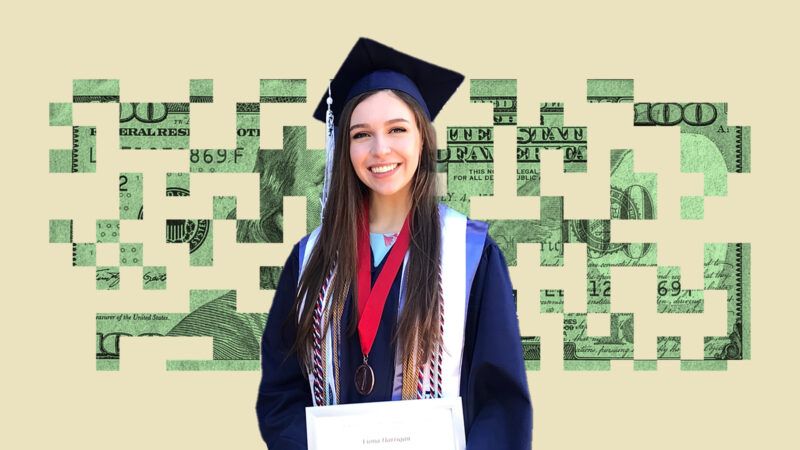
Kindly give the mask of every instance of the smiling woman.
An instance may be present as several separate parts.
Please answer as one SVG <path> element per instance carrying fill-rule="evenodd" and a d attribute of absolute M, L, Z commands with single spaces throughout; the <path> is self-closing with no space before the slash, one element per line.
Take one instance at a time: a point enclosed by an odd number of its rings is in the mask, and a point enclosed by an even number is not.
<path fill-rule="evenodd" d="M 335 129 L 336 144 L 329 147 L 330 179 L 325 181 L 322 224 L 295 244 L 279 279 L 262 342 L 262 376 L 256 406 L 261 434 L 270 449 L 307 449 L 305 408 L 350 403 L 437 398 L 461 398 L 467 449 L 530 449 L 532 433 L 532 409 L 523 361 L 519 329 L 505 257 L 489 235 L 487 223 L 471 219 L 437 201 L 436 142 L 433 120 L 464 79 L 462 75 L 396 51 L 369 39 L 360 38 L 332 81 L 328 98 L 323 98 L 313 116 Z"/>

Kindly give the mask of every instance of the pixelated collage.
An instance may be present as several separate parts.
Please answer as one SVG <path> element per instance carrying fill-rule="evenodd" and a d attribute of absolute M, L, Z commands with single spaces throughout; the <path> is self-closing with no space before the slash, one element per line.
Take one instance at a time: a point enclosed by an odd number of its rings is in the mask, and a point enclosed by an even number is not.
<path fill-rule="evenodd" d="M 592 128 L 564 120 L 570 105 L 555 100 L 538 105 L 538 123 L 519 123 L 518 104 L 517 79 L 467 79 L 470 103 L 485 105 L 485 125 L 446 126 L 446 146 L 437 150 L 437 171 L 447 187 L 438 200 L 469 217 L 473 199 L 495 193 L 495 151 L 514 151 L 495 147 L 495 134 L 510 128 L 516 135 L 516 197 L 539 197 L 539 211 L 531 211 L 535 219 L 489 219 L 489 232 L 503 252 L 511 269 L 518 264 L 518 250 L 528 244 L 538 246 L 540 267 L 563 267 L 566 247 L 584 248 L 586 312 L 573 312 L 565 307 L 565 289 L 541 289 L 537 296 L 515 294 L 515 303 L 531 302 L 541 315 L 559 315 L 564 319 L 562 336 L 522 333 L 523 356 L 528 371 L 548 371 L 540 358 L 543 340 L 559 340 L 563 346 L 563 370 L 609 371 L 612 361 L 629 360 L 637 371 L 656 371 L 660 360 L 678 360 L 681 370 L 726 370 L 730 362 L 750 359 L 751 322 L 750 303 L 750 242 L 705 242 L 703 249 L 703 289 L 683 288 L 680 267 L 658 265 L 659 242 L 616 242 L 610 230 L 623 221 L 651 222 L 660 218 L 659 190 L 671 180 L 635 170 L 640 148 L 612 148 L 610 154 L 607 218 L 566 218 L 564 196 L 542 195 L 542 155 L 553 151 L 561 155 L 564 173 L 585 173 L 593 155 Z M 181 152 L 188 160 L 189 172 L 166 172 L 164 197 L 191 197 L 193 174 L 258 174 L 259 218 L 251 219 L 237 215 L 237 197 L 223 194 L 209 199 L 211 215 L 175 216 L 162 223 L 163 242 L 140 242 L 123 235 L 121 222 L 149 220 L 145 183 L 154 183 L 149 173 L 135 170 L 118 173 L 118 206 L 118 214 L 106 217 L 64 216 L 49 218 L 49 243 L 72 255 L 72 267 L 93 267 L 97 291 L 126 290 L 137 284 L 146 293 L 171 290 L 172 267 L 145 254 L 154 245 L 182 245 L 190 267 L 213 266 L 217 248 L 248 243 L 281 243 L 285 240 L 284 197 L 305 197 L 306 207 L 306 234 L 318 226 L 325 154 L 323 148 L 307 148 L 307 127 L 283 125 L 282 149 L 261 149 L 261 109 L 287 103 L 300 104 L 308 102 L 307 79 L 261 79 L 259 101 L 235 103 L 235 147 L 211 149 L 190 147 L 191 115 L 195 105 L 214 102 L 214 79 L 190 79 L 187 102 L 121 102 L 122 81 L 114 79 L 73 79 L 71 99 L 53 99 L 49 105 L 49 127 L 70 127 L 72 140 L 49 152 L 49 170 L 54 184 L 69 183 L 71 178 L 104 171 L 103 154 L 114 149 L 97 149 L 97 126 L 73 121 L 73 110 L 94 103 L 117 103 L 120 152 Z M 601 115 L 605 104 L 624 104 L 630 115 L 630 126 L 642 130 L 671 127 L 680 131 L 680 172 L 703 175 L 703 195 L 681 196 L 679 208 L 681 221 L 704 221 L 704 203 L 711 197 L 727 196 L 729 175 L 750 173 L 750 125 L 729 123 L 728 110 L 737 106 L 700 99 L 694 102 L 637 102 L 634 93 L 634 79 L 587 79 L 585 98 Z M 96 370 L 119 371 L 125 339 L 140 336 L 201 336 L 213 339 L 213 358 L 205 360 L 167 360 L 167 371 L 259 371 L 259 344 L 268 314 L 237 311 L 237 291 L 242 285 L 213 290 L 199 289 L 171 293 L 185 299 L 185 312 L 96 312 Z M 707 293 L 716 291 L 726 299 L 725 334 L 704 336 L 702 358 L 682 358 L 681 336 L 656 336 L 656 359 L 634 359 L 634 331 L 636 314 L 615 309 L 611 271 L 618 267 L 651 268 L 657 274 L 649 301 L 657 314 L 686 319 L 704 313 Z M 253 285 L 264 291 L 275 290 L 281 266 L 260 266 L 251 269 Z M 215 239 L 214 228 L 222 221 L 235 222 L 236 242 Z M 85 241 L 74 238 L 75 224 L 89 221 L 96 229 L 95 240 Z M 605 316 L 606 333 L 594 336 L 587 325 L 591 316 Z M 115 264 L 100 264 L 97 257 L 100 246 L 119 255 Z M 136 268 L 135 276 L 120 267 Z"/>

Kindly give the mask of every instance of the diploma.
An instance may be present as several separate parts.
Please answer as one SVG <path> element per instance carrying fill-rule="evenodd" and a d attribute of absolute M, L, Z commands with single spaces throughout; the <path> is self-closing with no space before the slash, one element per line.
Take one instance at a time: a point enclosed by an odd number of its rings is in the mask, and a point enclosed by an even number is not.
<path fill-rule="evenodd" d="M 386 449 L 441 450 L 465 450 L 465 437 L 461 397 L 446 398 L 375 402 L 314 407 L 306 407 L 306 422 L 308 450 L 350 450 L 359 449 L 382 450 Z"/>

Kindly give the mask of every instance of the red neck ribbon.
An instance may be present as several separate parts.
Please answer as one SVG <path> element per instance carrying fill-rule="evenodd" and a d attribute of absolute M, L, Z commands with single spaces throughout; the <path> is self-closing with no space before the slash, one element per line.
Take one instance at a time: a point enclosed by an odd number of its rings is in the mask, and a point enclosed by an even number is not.
<path fill-rule="evenodd" d="M 375 338 L 387 296 L 410 243 L 410 230 L 409 215 L 407 215 L 399 234 L 376 281 L 375 286 L 371 287 L 369 220 L 368 200 L 364 202 L 363 213 L 363 219 L 360 224 L 358 236 L 358 308 L 359 320 L 358 325 L 359 337 L 362 351 L 365 356 L 369 354 Z"/>

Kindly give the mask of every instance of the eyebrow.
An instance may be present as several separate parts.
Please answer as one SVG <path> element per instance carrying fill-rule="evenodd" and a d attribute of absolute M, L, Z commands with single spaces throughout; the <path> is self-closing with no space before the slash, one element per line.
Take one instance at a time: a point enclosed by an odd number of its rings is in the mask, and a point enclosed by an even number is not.
<path fill-rule="evenodd" d="M 410 124 L 411 123 L 407 120 L 403 118 L 396 118 L 387 121 L 383 124 L 388 124 L 396 122 L 405 122 Z M 355 124 L 350 127 L 349 131 L 351 131 L 354 129 L 362 127 L 367 127 L 367 124 Z"/>

